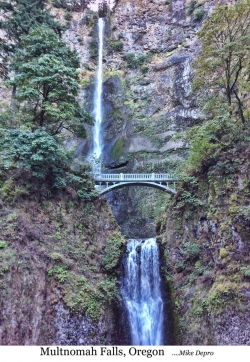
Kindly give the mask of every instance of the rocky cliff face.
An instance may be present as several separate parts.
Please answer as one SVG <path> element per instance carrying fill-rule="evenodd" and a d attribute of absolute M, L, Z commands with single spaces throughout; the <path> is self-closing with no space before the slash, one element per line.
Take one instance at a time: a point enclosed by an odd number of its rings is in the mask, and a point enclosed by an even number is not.
<path fill-rule="evenodd" d="M 245 130 L 241 135 L 226 136 L 228 143 L 207 161 L 206 167 L 193 174 L 184 182 L 179 184 L 179 192 L 174 201 L 169 203 L 158 225 L 157 230 L 165 252 L 165 275 L 172 285 L 175 298 L 175 310 L 181 333 L 180 343 L 187 345 L 250 345 L 249 315 L 250 292 L 249 243 L 249 142 L 248 136 L 249 132 Z"/>
<path fill-rule="evenodd" d="M 119 305 L 119 295 L 116 282 L 118 274 L 117 264 L 123 253 L 123 239 L 108 206 L 104 200 L 84 201 L 79 198 L 72 184 L 66 190 L 47 194 L 48 186 L 43 184 L 35 182 L 26 174 L 20 174 L 12 179 L 13 175 L 1 182 L 0 192 L 1 196 L 0 285 L 1 291 L 0 302 L 1 306 L 0 321 L 0 345 L 29 345 L 50 344 L 66 345 L 115 344 L 122 343 L 122 337 L 118 335 L 120 326 L 116 324 Z"/>

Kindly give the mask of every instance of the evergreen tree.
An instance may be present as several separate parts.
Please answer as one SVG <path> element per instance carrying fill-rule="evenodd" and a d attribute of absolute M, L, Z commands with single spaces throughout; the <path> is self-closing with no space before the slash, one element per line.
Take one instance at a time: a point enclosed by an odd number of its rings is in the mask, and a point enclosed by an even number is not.
<path fill-rule="evenodd" d="M 234 117 L 238 116 L 244 125 L 248 116 L 247 105 L 249 88 L 250 46 L 250 0 L 242 0 L 233 5 L 218 5 L 212 15 L 205 23 L 198 35 L 202 48 L 200 53 L 194 64 L 195 70 L 194 89 L 197 91 L 200 98 L 205 104 L 205 109 L 209 112 L 211 116 L 216 116 L 223 113 Z"/>
<path fill-rule="evenodd" d="M 80 106 L 77 99 L 79 89 L 78 80 L 78 73 L 79 61 L 75 51 L 71 50 L 52 30 L 45 27 L 32 29 L 28 35 L 21 37 L 20 47 L 16 52 L 11 65 L 11 69 L 18 70 L 13 79 L 7 83 L 17 88 L 16 97 L 19 104 L 19 112 L 15 115 L 16 119 L 20 119 L 22 123 L 34 130 L 38 127 L 41 127 L 52 135 L 59 134 L 64 128 L 82 138 L 86 136 L 85 128 L 83 127 L 82 122 L 92 123 L 92 118 Z"/>
<path fill-rule="evenodd" d="M 51 16 L 47 9 L 48 0 L 11 0 L 8 2 L 4 2 L 0 1 L 0 10 L 2 11 L 4 20 L 0 21 L 0 28 L 6 32 L 5 40 L 0 45 L 0 49 L 2 56 L 2 60 L 0 70 L 0 74 L 3 78 L 7 78 L 8 70 L 7 68 L 8 64 L 9 55 L 14 53 L 16 48 L 18 48 L 22 35 L 29 33 L 30 29 L 43 25 L 53 29 L 56 33 L 61 34 L 64 29 L 64 27 Z"/>

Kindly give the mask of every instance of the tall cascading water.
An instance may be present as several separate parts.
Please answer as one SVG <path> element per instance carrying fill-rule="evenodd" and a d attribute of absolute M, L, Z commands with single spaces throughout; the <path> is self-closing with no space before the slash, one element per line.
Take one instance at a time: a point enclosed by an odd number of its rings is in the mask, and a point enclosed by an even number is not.
<path fill-rule="evenodd" d="M 163 301 L 161 295 L 161 281 L 159 271 L 159 256 L 158 247 L 154 238 L 144 240 L 129 240 L 127 247 L 127 256 L 125 264 L 125 275 L 121 292 L 123 300 L 127 310 L 133 345 L 159 345 L 163 344 Z M 99 17 L 98 24 L 99 43 L 98 50 L 98 67 L 96 83 L 94 95 L 94 108 L 93 115 L 95 119 L 95 124 L 93 128 L 93 148 L 91 154 L 93 169 L 94 173 L 101 173 L 101 159 L 103 148 L 101 129 L 102 123 L 102 104 L 103 82 L 103 43 L 105 20 Z"/>
<path fill-rule="evenodd" d="M 101 162 L 102 148 L 103 148 L 101 132 L 102 116 L 102 104 L 103 82 L 103 43 L 105 22 L 104 18 L 99 18 L 98 23 L 98 69 L 97 73 L 95 90 L 94 95 L 94 107 L 93 114 L 95 122 L 93 129 L 93 148 L 91 156 L 94 172 L 101 172 Z"/>
<path fill-rule="evenodd" d="M 133 345 L 163 345 L 163 300 L 161 294 L 161 281 L 159 269 L 159 253 L 157 244 L 155 238 L 151 238 L 144 241 L 132 239 L 127 243 L 127 255 L 124 264 L 124 277 L 121 289 L 121 294 L 127 310 L 129 321 L 131 336 Z"/>

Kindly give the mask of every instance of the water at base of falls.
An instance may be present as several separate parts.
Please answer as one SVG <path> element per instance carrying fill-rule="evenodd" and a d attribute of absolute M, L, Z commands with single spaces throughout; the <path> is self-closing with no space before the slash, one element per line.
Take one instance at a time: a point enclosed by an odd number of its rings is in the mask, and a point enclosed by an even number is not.
<path fill-rule="evenodd" d="M 161 295 L 161 291 L 160 287 L 161 281 L 159 269 L 159 253 L 157 244 L 155 238 L 143 240 L 137 240 L 133 239 L 128 241 L 127 248 L 127 255 L 124 265 L 125 273 L 121 290 L 122 297 L 128 313 L 131 336 L 133 345 L 161 345 L 163 341 L 163 301 Z"/>

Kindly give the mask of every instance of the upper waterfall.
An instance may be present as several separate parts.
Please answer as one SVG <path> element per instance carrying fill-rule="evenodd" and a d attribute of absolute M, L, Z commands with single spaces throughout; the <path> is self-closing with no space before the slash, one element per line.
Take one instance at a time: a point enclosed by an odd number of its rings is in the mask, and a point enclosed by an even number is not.
<path fill-rule="evenodd" d="M 95 120 L 93 131 L 93 140 L 94 144 L 93 147 L 92 156 L 95 160 L 100 165 L 101 160 L 100 159 L 102 152 L 103 145 L 102 144 L 101 130 L 102 116 L 102 104 L 103 82 L 103 44 L 104 32 L 105 22 L 103 18 L 99 18 L 98 23 L 98 67 L 94 97 L 94 108 L 93 113 Z"/>

